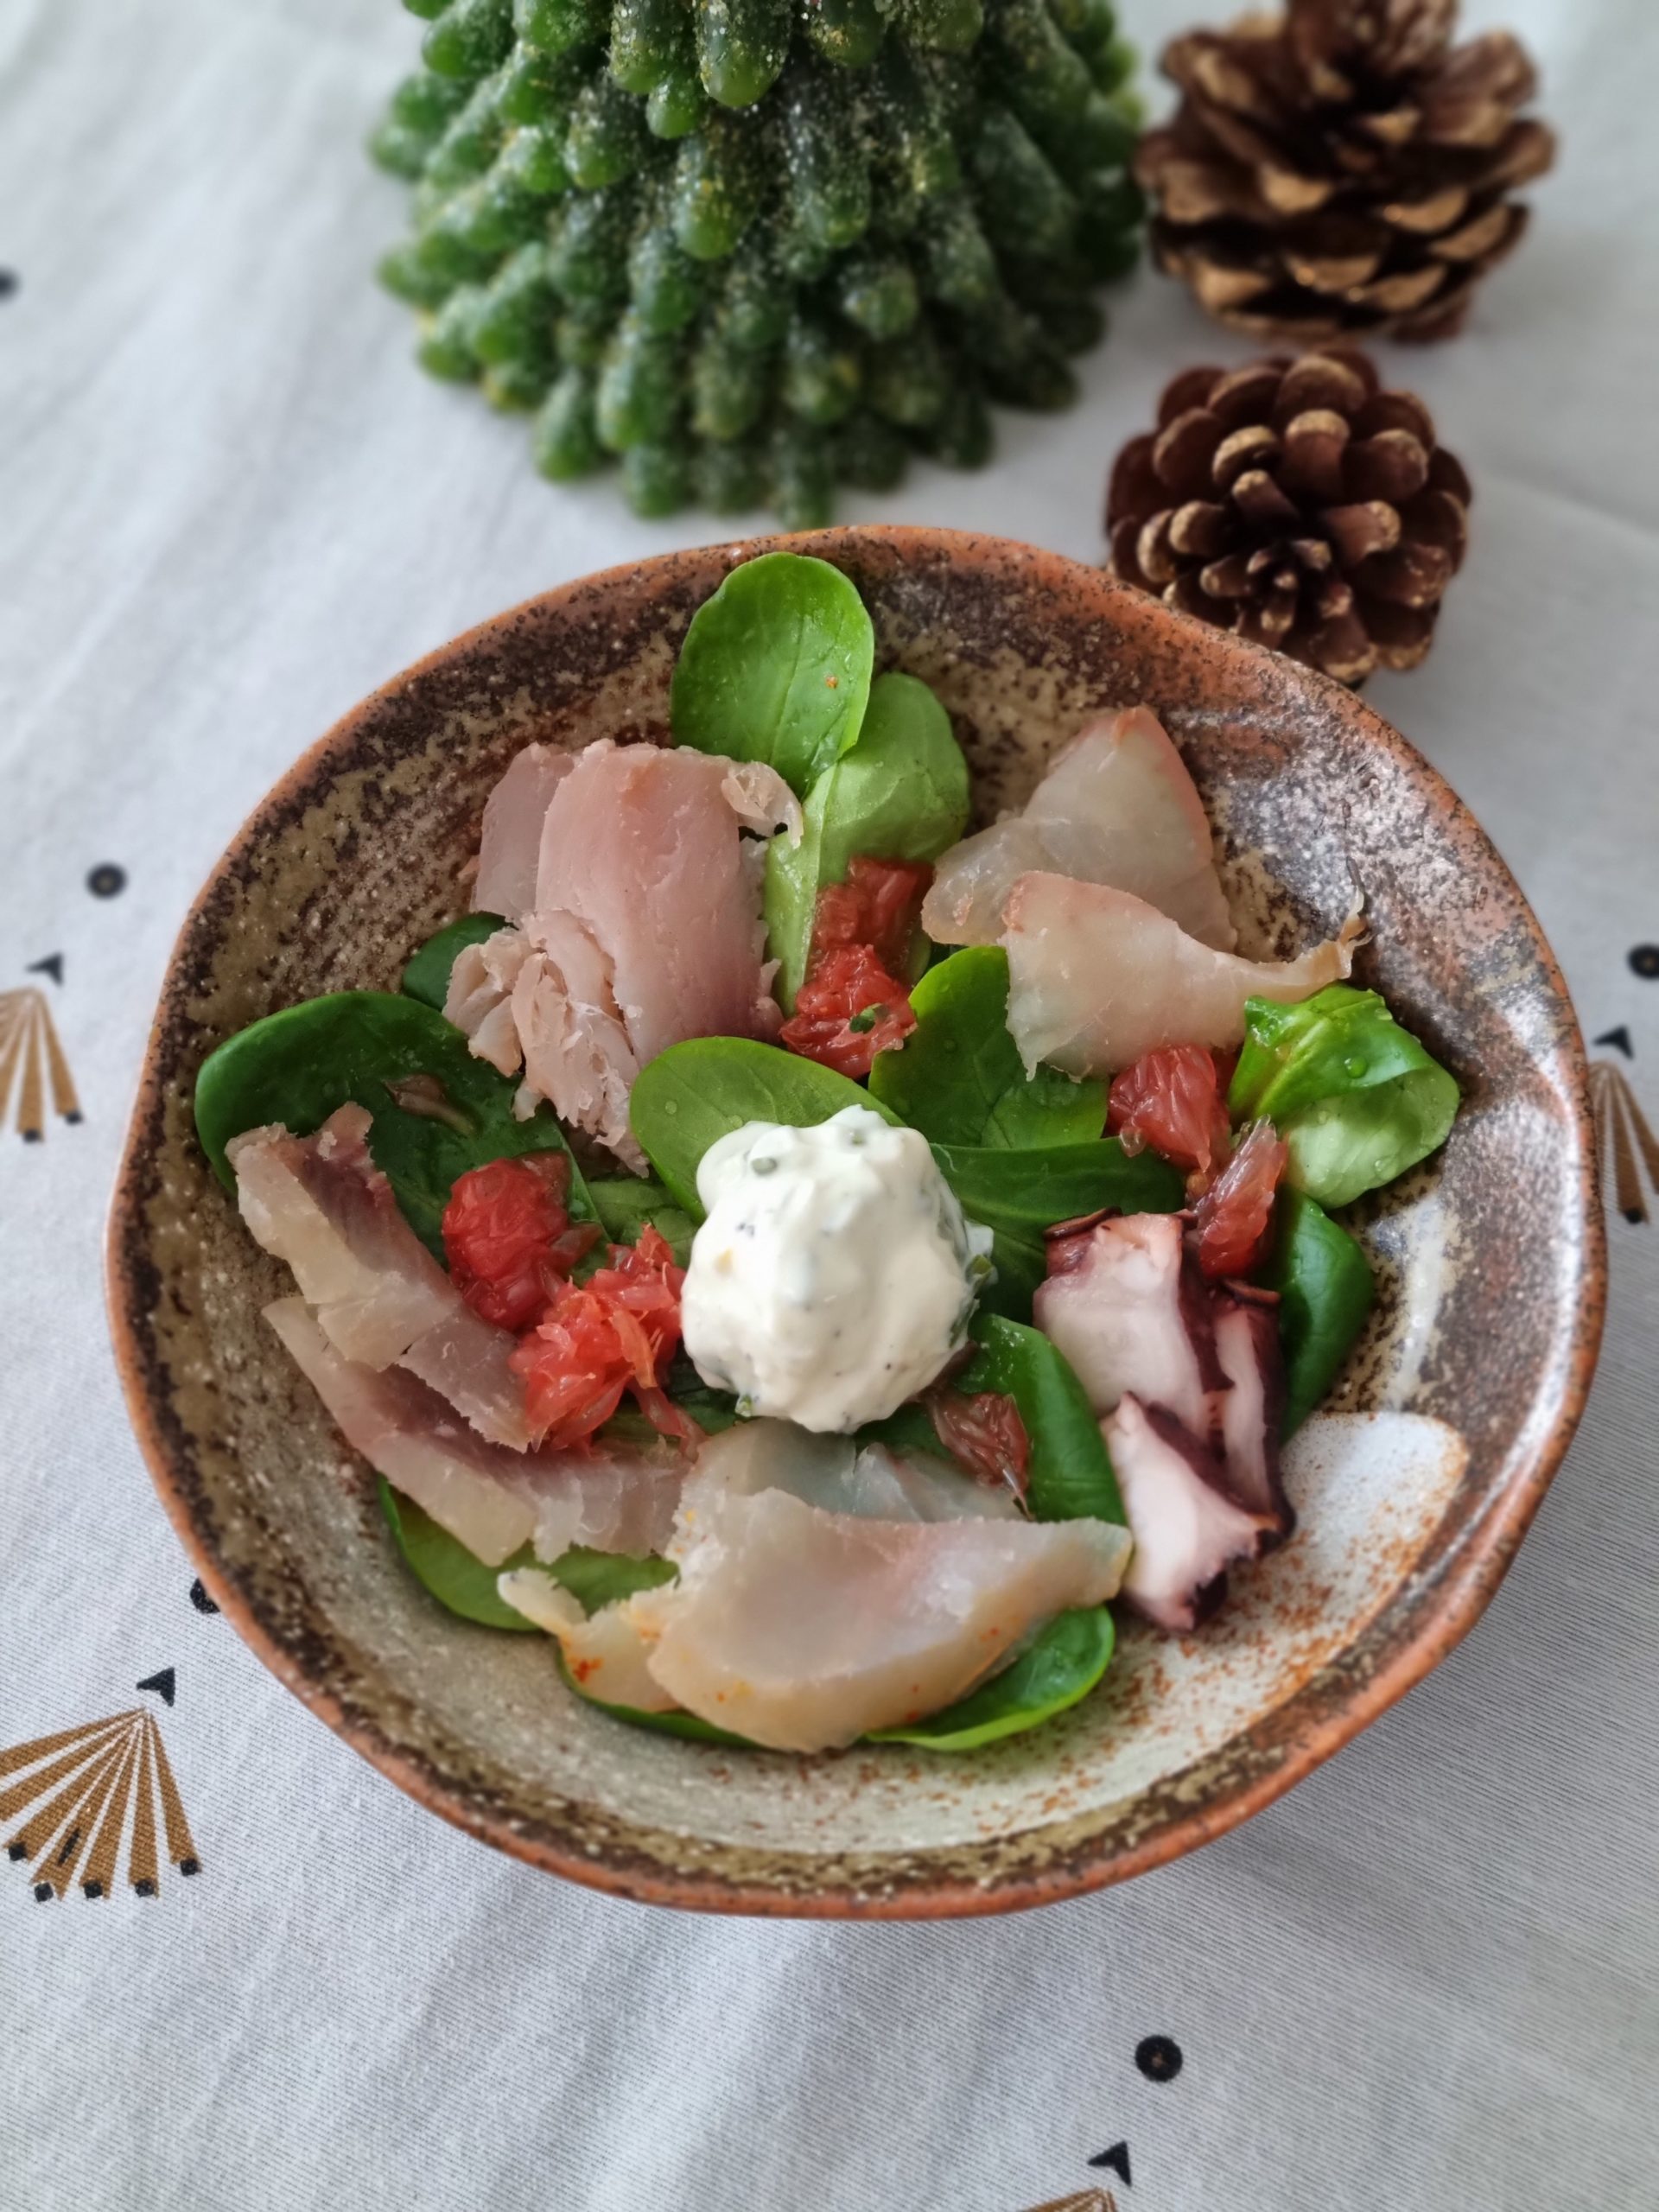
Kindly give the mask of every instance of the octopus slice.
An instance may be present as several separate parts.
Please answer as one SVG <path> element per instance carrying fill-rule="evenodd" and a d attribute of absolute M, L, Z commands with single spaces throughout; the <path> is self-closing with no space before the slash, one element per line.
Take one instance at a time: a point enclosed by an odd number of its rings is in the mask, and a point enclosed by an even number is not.
<path fill-rule="evenodd" d="M 1102 1426 L 1133 1532 L 1134 1551 L 1122 1589 L 1124 1598 L 1154 1624 L 1174 1634 L 1190 1630 L 1217 1607 L 1224 1594 L 1226 1570 L 1235 1562 L 1256 1558 L 1274 1536 L 1274 1518 L 1251 1511 L 1230 1494 L 1223 1467 L 1214 1453 L 1171 1413 L 1128 1394 Z"/>
<path fill-rule="evenodd" d="M 1064 1243 L 1063 1272 L 1050 1274 L 1038 1287 L 1033 1302 L 1035 1325 L 1052 1341 L 1077 1375 L 1096 1416 L 1109 1414 L 1128 1391 L 1147 1403 L 1165 1407 L 1199 1437 L 1208 1430 L 1215 1393 L 1227 1389 L 1228 1377 L 1217 1357 L 1211 1304 L 1198 1271 L 1185 1252 L 1180 1216 L 1143 1214 L 1105 1219 Z"/>

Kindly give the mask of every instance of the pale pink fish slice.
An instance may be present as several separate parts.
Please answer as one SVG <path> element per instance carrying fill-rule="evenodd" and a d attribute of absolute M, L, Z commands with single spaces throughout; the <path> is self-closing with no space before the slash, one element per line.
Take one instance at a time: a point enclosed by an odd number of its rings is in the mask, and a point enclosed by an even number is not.
<path fill-rule="evenodd" d="M 280 1123 L 243 1134 L 226 1147 L 238 1181 L 238 1208 L 256 1242 L 289 1267 L 327 1340 L 342 1357 L 378 1370 L 399 1363 L 432 1385 L 485 1437 L 519 1451 L 529 1442 L 521 1383 L 507 1365 L 516 1339 L 474 1314 L 401 1214 L 391 1186 L 372 1162 L 365 1141 L 372 1119 L 360 1104 L 342 1105 L 310 1138 L 295 1138 Z"/>
<path fill-rule="evenodd" d="M 786 785 L 762 764 L 738 764 L 694 751 L 601 741 L 584 750 L 556 794 L 543 824 L 537 895 L 537 915 L 563 911 L 575 918 L 611 964 L 613 1000 L 639 1065 L 675 1042 L 701 1035 L 753 1035 L 758 1027 L 764 939 L 759 874 L 745 855 L 741 828 L 798 822 L 798 809 Z"/>
<path fill-rule="evenodd" d="M 266 1307 L 264 1314 L 350 1443 L 393 1488 L 412 1499 L 486 1566 L 498 1566 L 528 1542 L 540 1558 L 553 1560 L 574 1544 L 632 1554 L 661 1549 L 671 1533 L 681 1481 L 681 1463 L 666 1452 L 615 1456 L 548 1450 L 520 1453 L 491 1442 L 457 1417 L 447 1401 L 414 1375 L 396 1366 L 379 1371 L 345 1359 L 331 1346 L 303 1299 L 288 1298 Z"/>
<path fill-rule="evenodd" d="M 1289 962 L 1255 962 L 1201 944 L 1144 899 L 1108 886 L 1083 883 L 1048 872 L 1018 878 L 1007 898 L 1003 938 L 1011 966 L 1008 1025 L 1028 1071 L 1046 1061 L 1077 1077 L 1114 1074 L 1157 1047 L 1183 1043 L 1226 1049 L 1243 1042 L 1245 1001 L 1251 995 L 1294 1003 L 1348 976 L 1363 925 L 1357 914 L 1350 917 L 1337 937 Z"/>
<path fill-rule="evenodd" d="M 512 1011 L 512 991 L 530 950 L 529 942 L 517 927 L 501 929 L 479 944 L 463 947 L 453 961 L 442 1014 L 467 1036 L 472 1053 L 511 1077 L 523 1065 L 523 1050 Z"/>
<path fill-rule="evenodd" d="M 1210 826 L 1196 789 L 1176 747 L 1150 710 L 1137 708 L 1096 718 L 1057 755 L 1022 811 L 962 842 L 941 858 L 923 910 L 924 925 L 938 943 L 988 944 L 998 938 L 1012 885 L 1024 873 L 1047 872 L 1123 889 L 1157 906 L 1201 942 L 1225 951 L 1236 939 L 1216 868 Z"/>
<path fill-rule="evenodd" d="M 264 1308 L 264 1315 L 350 1444 L 399 1492 L 410 1498 L 486 1565 L 499 1565 L 531 1539 L 537 1519 L 532 1503 L 500 1481 L 500 1463 L 517 1456 L 489 1443 L 455 1415 L 448 1402 L 413 1376 L 394 1367 L 380 1370 L 346 1359 L 331 1345 L 302 1298 L 289 1297 Z"/>
<path fill-rule="evenodd" d="M 980 1483 L 927 1451 L 900 1454 L 879 1443 L 859 1446 L 845 1435 L 806 1431 L 785 1421 L 761 1418 L 741 1421 L 703 1443 L 682 1507 L 684 1513 L 694 1514 L 700 1500 L 780 1489 L 824 1510 L 884 1520 L 927 1522 L 964 1518 L 1019 1519 L 1020 1505 L 1007 1486 Z"/>
<path fill-rule="evenodd" d="M 615 996 L 613 963 L 581 919 L 565 909 L 545 909 L 531 916 L 525 928 L 530 948 L 516 975 L 510 1008 L 524 1059 L 525 1081 L 518 1110 L 531 1111 L 537 1096 L 546 1098 L 560 1118 L 601 1140 L 635 1173 L 645 1173 L 645 1158 L 630 1130 L 627 1103 L 640 1062 Z"/>
<path fill-rule="evenodd" d="M 939 1709 L 981 1681 L 1033 1630 L 1064 1610 L 1101 1603 L 1117 1589 L 1130 1545 L 1126 1530 L 1092 1519 L 1047 1523 L 983 1517 L 892 1520 L 827 1510 L 779 1487 L 752 1491 L 727 1484 L 715 1460 L 689 1480 L 670 1554 L 680 1566 L 680 1581 L 629 1600 L 629 1611 L 649 1643 L 652 1675 L 682 1707 L 773 1748 L 809 1751 L 847 1745 L 871 1729 L 900 1725 Z"/>
<path fill-rule="evenodd" d="M 556 790 L 575 766 L 575 756 L 567 751 L 532 743 L 516 754 L 486 803 L 472 903 L 474 910 L 517 921 L 534 906 L 543 823 Z"/>
<path fill-rule="evenodd" d="M 523 1567 L 501 1573 L 496 1587 L 504 1601 L 560 1642 L 566 1665 L 585 1696 L 645 1711 L 672 1710 L 674 1700 L 651 1674 L 648 1662 L 650 1644 L 627 1605 L 615 1602 L 588 1616 L 573 1596 L 541 1569 Z"/>

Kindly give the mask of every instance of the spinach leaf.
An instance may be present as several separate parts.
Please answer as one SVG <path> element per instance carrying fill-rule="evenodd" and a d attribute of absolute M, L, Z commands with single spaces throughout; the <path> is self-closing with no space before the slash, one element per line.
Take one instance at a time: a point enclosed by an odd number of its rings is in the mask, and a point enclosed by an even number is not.
<path fill-rule="evenodd" d="M 992 1390 L 1013 1396 L 1032 1444 L 1027 1499 L 1034 1519 L 1049 1521 L 1090 1517 L 1127 1526 L 1122 1499 L 1100 1427 L 1079 1381 L 1058 1349 L 1037 1330 L 994 1313 L 978 1317 L 970 1331 L 980 1349 L 955 1386 L 967 1394 Z"/>
<path fill-rule="evenodd" d="M 767 853 L 765 903 L 769 950 L 780 963 L 777 982 L 782 1002 L 790 1010 L 804 976 L 818 890 L 844 880 L 851 860 L 858 856 L 913 861 L 932 861 L 962 836 L 969 811 L 968 769 L 946 712 L 926 684 L 904 674 L 887 673 L 875 679 L 857 743 L 817 777 L 805 798 L 802 840 L 793 848 L 781 836 L 772 839 Z"/>
<path fill-rule="evenodd" d="M 557 1663 L 567 1687 L 582 1700 L 627 1725 L 687 1739 L 750 1750 L 762 1749 L 746 1738 L 724 1730 L 686 1711 L 677 1708 L 665 1711 L 649 1711 L 610 1702 L 589 1694 L 570 1674 L 560 1650 Z"/>
<path fill-rule="evenodd" d="M 632 1244 L 647 1223 L 656 1227 L 673 1249 L 676 1262 L 683 1267 L 688 1263 L 690 1246 L 696 1224 L 692 1216 L 673 1201 L 664 1185 L 652 1179 L 629 1176 L 588 1179 L 587 1189 L 608 1240 Z"/>
<path fill-rule="evenodd" d="M 539 1633 L 535 1625 L 503 1600 L 497 1592 L 497 1576 L 502 1572 L 537 1564 L 528 1544 L 498 1568 L 487 1567 L 412 1500 L 397 1494 L 383 1477 L 376 1479 L 380 1506 L 400 1553 L 416 1579 L 448 1611 L 481 1625 L 518 1632 Z"/>
<path fill-rule="evenodd" d="M 204 1063 L 197 1078 L 194 1114 L 200 1139 L 221 1183 L 235 1188 L 224 1149 L 232 1136 L 279 1121 L 296 1135 L 310 1135 L 340 1104 L 355 1099 L 374 1117 L 368 1141 L 375 1163 L 389 1178 L 402 1212 L 430 1249 L 442 1258 L 441 1217 L 454 1181 L 463 1173 L 497 1158 L 568 1147 L 557 1120 L 543 1106 L 526 1122 L 513 1118 L 514 1083 L 469 1052 L 463 1034 L 423 1001 L 395 995 L 356 990 L 318 998 L 267 1017 L 229 1038 Z M 416 1074 L 433 1078 L 461 1126 L 399 1105 L 389 1086 Z M 575 1221 L 597 1218 L 582 1175 L 573 1159 L 568 1208 Z"/>
<path fill-rule="evenodd" d="M 1280 1197 L 1274 1250 L 1261 1277 L 1263 1286 L 1280 1293 L 1279 1323 L 1285 1358 L 1287 1394 L 1283 1434 L 1289 1435 L 1323 1398 L 1355 1341 L 1373 1303 L 1376 1286 L 1367 1258 L 1358 1243 L 1306 1194 L 1288 1189 Z"/>
<path fill-rule="evenodd" d="M 816 1126 L 848 1105 L 874 1106 L 890 1122 L 898 1121 L 855 1082 L 812 1061 L 759 1041 L 720 1037 L 692 1039 L 670 1047 L 647 1064 L 634 1081 L 629 1114 L 635 1135 L 673 1199 L 700 1223 L 703 1213 L 696 1192 L 696 1169 L 704 1154 L 717 1139 L 755 1120 L 797 1127 Z"/>
<path fill-rule="evenodd" d="M 1085 1142 L 1015 1149 L 934 1144 L 934 1156 L 968 1217 L 992 1229 L 997 1278 L 981 1294 L 983 1307 L 1021 1320 L 1028 1319 L 1032 1296 L 1046 1273 L 1046 1227 L 1110 1206 L 1126 1212 L 1177 1211 L 1185 1201 L 1179 1173 L 1151 1151 L 1128 1156 L 1116 1138 Z"/>
<path fill-rule="evenodd" d="M 869 1078 L 870 1094 L 936 1143 L 1007 1148 L 1063 1144 L 1100 1137 L 1106 1119 L 1106 1086 L 1097 1080 L 1075 1081 L 1058 1070 L 1043 1065 L 1028 1079 L 1006 1021 L 1009 981 L 1007 953 L 999 946 L 975 946 L 958 950 L 930 969 L 911 990 L 911 1004 L 918 1025 L 899 1049 L 877 1055 Z"/>
<path fill-rule="evenodd" d="M 677 1579 L 677 1567 L 670 1560 L 653 1554 L 633 1555 L 572 1546 L 544 1571 L 572 1594 L 588 1615 L 641 1592 Z"/>
<path fill-rule="evenodd" d="M 507 925 L 502 917 L 482 912 L 467 913 L 439 931 L 418 950 L 405 966 L 401 981 L 401 991 L 442 1012 L 447 997 L 451 969 L 457 954 L 467 946 L 480 944 Z"/>
<path fill-rule="evenodd" d="M 1079 1701 L 1100 1681 L 1111 1658 L 1115 1643 L 1114 1622 L 1107 1605 L 1069 1611 L 1052 1620 L 1031 1645 L 1003 1671 L 950 1707 L 910 1726 L 873 1732 L 868 1741 L 899 1743 L 941 1752 L 965 1751 L 1033 1729 Z"/>
<path fill-rule="evenodd" d="M 737 567 L 696 613 L 682 645 L 671 683 L 671 718 L 676 742 L 731 758 L 766 761 L 804 798 L 815 779 L 855 744 L 870 693 L 874 648 L 873 625 L 855 587 L 838 569 L 817 558 L 773 552 Z"/>
<path fill-rule="evenodd" d="M 1236 1118 L 1266 1116 L 1289 1147 L 1288 1180 L 1325 1206 L 1339 1206 L 1392 1180 L 1445 1141 L 1459 1108 L 1458 1084 L 1393 1017 L 1378 994 L 1335 984 L 1296 1006 L 1250 998 L 1246 1004 L 1247 1038 L 1230 1090 L 1230 1108 Z"/>
<path fill-rule="evenodd" d="M 497 1568 L 486 1566 L 412 1500 L 400 1495 L 382 1478 L 376 1478 L 379 1503 L 401 1554 L 418 1580 L 448 1611 L 479 1624 L 519 1632 L 542 1633 L 533 1624 L 499 1597 L 496 1580 L 500 1573 L 537 1567 L 570 1592 L 586 1613 L 677 1578 L 674 1563 L 653 1555 L 635 1556 L 574 1546 L 550 1566 L 537 1560 L 528 1543 Z"/>

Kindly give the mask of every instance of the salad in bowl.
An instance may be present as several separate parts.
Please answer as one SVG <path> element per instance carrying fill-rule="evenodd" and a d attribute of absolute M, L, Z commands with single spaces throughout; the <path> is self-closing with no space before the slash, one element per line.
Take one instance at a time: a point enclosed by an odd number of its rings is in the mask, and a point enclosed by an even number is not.
<path fill-rule="evenodd" d="M 200 1143 L 255 1242 L 288 1272 L 263 1319 L 376 1478 L 386 1537 L 435 1601 L 472 1624 L 547 1642 L 549 1669 L 620 1726 L 795 1754 L 884 1743 L 956 1754 L 1042 1727 L 1102 1683 L 1125 1616 L 1175 1640 L 1198 1637 L 1297 1524 L 1281 1449 L 1332 1388 L 1373 1302 L 1373 1268 L 1342 1217 L 1437 1152 L 1460 1109 L 1458 1083 L 1351 967 L 1370 924 L 1359 889 L 1339 927 L 1273 958 L 1246 957 L 1199 792 L 1160 717 L 1132 698 L 1078 717 L 1018 803 L 976 830 L 968 761 L 935 689 L 880 661 L 872 617 L 852 580 L 817 557 L 777 550 L 741 562 L 698 607 L 677 648 L 667 732 L 518 747 L 493 785 L 446 925 L 408 952 L 399 991 L 340 988 L 264 1016 L 220 1042 L 199 1068 L 193 1109 Z"/>

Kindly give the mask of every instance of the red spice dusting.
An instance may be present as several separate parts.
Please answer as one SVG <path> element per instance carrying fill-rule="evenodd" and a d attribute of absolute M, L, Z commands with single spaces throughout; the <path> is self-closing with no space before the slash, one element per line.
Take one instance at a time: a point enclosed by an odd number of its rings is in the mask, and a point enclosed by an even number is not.
<path fill-rule="evenodd" d="M 1208 1178 L 1227 1156 L 1230 1144 L 1230 1125 L 1221 1077 L 1214 1054 L 1198 1045 L 1182 1045 L 1153 1050 L 1115 1077 L 1110 1086 L 1108 1128 L 1123 1141 L 1126 1151 L 1149 1144 L 1173 1164 Z"/>
<path fill-rule="evenodd" d="M 442 1232 L 451 1276 L 467 1304 L 485 1319 L 516 1332 L 534 1320 L 556 1287 L 598 1240 L 601 1231 L 593 1224 L 572 1225 L 565 1205 L 571 1165 L 563 1151 L 550 1150 L 492 1161 L 457 1179 L 442 1216 Z"/>
<path fill-rule="evenodd" d="M 936 1384 L 923 1395 L 942 1445 L 976 1478 L 988 1484 L 1007 1484 L 1021 1499 L 1027 1492 L 1031 1440 L 1014 1397 L 1007 1394 L 993 1392 L 966 1394 L 946 1384 Z"/>
<path fill-rule="evenodd" d="M 1193 1231 L 1199 1268 L 1205 1276 L 1217 1279 L 1248 1274 L 1266 1258 L 1270 1236 L 1274 1197 L 1287 1160 L 1287 1149 L 1267 1121 L 1258 1121 L 1243 1135 L 1230 1163 L 1198 1199 L 1193 1216 Z"/>
<path fill-rule="evenodd" d="M 660 1232 L 647 1224 L 633 1246 L 611 1245 L 608 1263 L 583 1283 L 561 1282 L 538 1323 L 511 1356 L 510 1365 L 524 1380 L 526 1416 L 537 1439 L 562 1447 L 582 1446 L 617 1408 L 626 1391 L 632 1390 L 640 1408 L 661 1432 L 687 1444 L 700 1440 L 701 1432 L 688 1414 L 668 1401 L 662 1388 L 680 1337 L 680 1300 L 684 1277 Z"/>
<path fill-rule="evenodd" d="M 915 1026 L 907 984 L 900 980 L 932 871 L 927 864 L 886 861 L 859 855 L 851 861 L 845 882 L 824 887 L 818 894 L 805 981 L 798 992 L 795 1012 L 781 1030 L 781 1042 L 791 1050 L 855 1078 L 868 1074 L 877 1052 L 896 1047 Z"/>

